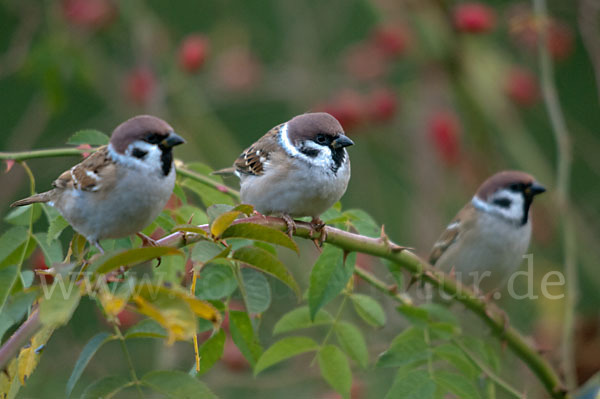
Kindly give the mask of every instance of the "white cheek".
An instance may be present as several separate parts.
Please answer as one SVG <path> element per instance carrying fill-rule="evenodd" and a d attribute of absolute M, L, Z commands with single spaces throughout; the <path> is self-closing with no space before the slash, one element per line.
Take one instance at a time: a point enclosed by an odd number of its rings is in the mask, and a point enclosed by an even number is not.
<path fill-rule="evenodd" d="M 524 214 L 524 200 L 522 194 L 507 189 L 503 189 L 496 192 L 489 198 L 487 202 L 482 200 L 476 196 L 472 199 L 473 205 L 478 209 L 491 214 L 495 214 L 509 220 L 517 222 L 522 221 Z M 494 204 L 493 200 L 503 198 L 509 199 L 512 202 L 508 208 L 504 208 Z"/>
<path fill-rule="evenodd" d="M 108 149 L 112 159 L 116 162 L 131 168 L 148 171 L 148 173 L 162 172 L 162 164 L 161 160 L 162 152 L 157 145 L 152 144 L 142 141 L 135 141 L 128 146 L 123 155 L 113 149 L 110 143 Z M 131 155 L 134 148 L 147 152 L 146 156 L 140 159 Z"/>

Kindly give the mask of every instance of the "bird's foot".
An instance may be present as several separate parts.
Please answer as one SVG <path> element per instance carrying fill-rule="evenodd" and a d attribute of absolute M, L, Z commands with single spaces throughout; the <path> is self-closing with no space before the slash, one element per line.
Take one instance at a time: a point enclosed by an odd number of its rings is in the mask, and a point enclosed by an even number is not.
<path fill-rule="evenodd" d="M 327 234 L 325 228 L 326 224 L 318 217 L 313 217 L 310 223 L 311 227 L 310 236 L 312 238 L 313 242 L 317 247 L 320 250 L 323 244 L 327 237 Z"/>
<path fill-rule="evenodd" d="M 146 235 L 140 232 L 136 233 L 136 234 L 142 241 L 142 246 L 145 247 L 156 247 L 160 246 L 157 241 Z"/>
<path fill-rule="evenodd" d="M 97 241 L 92 241 L 92 243 L 99 251 L 101 255 L 104 255 L 105 253 L 102 247 L 99 242 L 99 241 L 95 240 Z"/>
<path fill-rule="evenodd" d="M 285 222 L 287 227 L 286 231 L 287 235 L 291 238 L 296 231 L 296 224 L 292 217 L 290 215 L 286 214 L 282 214 L 282 218 Z"/>

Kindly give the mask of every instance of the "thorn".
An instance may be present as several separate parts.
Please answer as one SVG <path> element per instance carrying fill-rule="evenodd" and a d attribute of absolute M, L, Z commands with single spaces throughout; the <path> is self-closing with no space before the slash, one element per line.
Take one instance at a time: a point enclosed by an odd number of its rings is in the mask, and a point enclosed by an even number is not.
<path fill-rule="evenodd" d="M 385 225 L 382 224 L 380 232 L 380 238 L 386 240 L 388 240 L 387 234 L 385 232 Z"/>
<path fill-rule="evenodd" d="M 347 257 L 350 253 L 349 251 L 344 250 L 343 255 L 343 262 L 345 265 Z"/>
<path fill-rule="evenodd" d="M 5 173 L 7 173 L 11 170 L 15 163 L 15 160 L 12 160 L 10 159 L 5 161 L 6 163 L 6 168 Z"/>
<path fill-rule="evenodd" d="M 191 224 L 194 216 L 195 216 L 195 213 L 192 213 L 187 223 L 187 224 Z"/>
<path fill-rule="evenodd" d="M 82 150 L 92 149 L 92 147 L 88 144 L 82 144 L 78 146 L 75 148 Z M 83 152 L 82 155 L 83 158 L 87 158 L 90 154 L 90 152 Z"/>
<path fill-rule="evenodd" d="M 393 284 L 388 287 L 388 291 L 390 294 L 394 294 L 394 295 L 398 292 L 398 288 L 397 284 Z"/>

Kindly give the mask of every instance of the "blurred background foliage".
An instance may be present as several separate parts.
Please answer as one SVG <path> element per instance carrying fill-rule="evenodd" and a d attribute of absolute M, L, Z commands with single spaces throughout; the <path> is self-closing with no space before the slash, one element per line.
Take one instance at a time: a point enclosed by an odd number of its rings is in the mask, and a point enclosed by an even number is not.
<path fill-rule="evenodd" d="M 542 21 L 533 14 L 530 2 L 496 0 L 483 2 L 387 0 L 254 0 L 205 1 L 0 0 L 0 147 L 4 151 L 59 147 L 78 129 L 93 128 L 109 133 L 118 123 L 138 113 L 151 113 L 166 119 L 189 143 L 175 151 L 185 161 L 201 161 L 215 168 L 228 167 L 239 153 L 267 130 L 299 113 L 322 110 L 336 115 L 356 145 L 350 149 L 354 175 L 342 202 L 345 208 L 360 208 L 370 213 L 394 240 L 425 256 L 438 234 L 487 176 L 501 169 L 521 169 L 533 174 L 550 189 L 534 206 L 535 291 L 539 293 L 539 280 L 547 270 L 563 270 L 563 253 L 555 187 L 557 153 L 549 116 L 542 100 L 537 48 L 540 24 L 548 23 L 547 45 L 555 68 L 555 82 L 571 135 L 573 151 L 571 202 L 577 237 L 577 267 L 580 289 L 577 308 L 575 352 L 579 384 L 600 369 L 600 275 L 597 271 L 600 201 L 600 149 L 598 88 L 591 59 L 600 55 L 587 53 L 600 38 L 590 1 L 548 3 L 551 19 Z M 207 384 L 222 397 L 333 397 L 314 371 L 298 363 L 272 377 L 254 378 L 234 345 L 226 349 L 225 361 L 206 375 Z M 68 373 L 86 340 L 103 326 L 103 319 L 91 303 L 80 307 L 71 323 L 54 335 L 38 369 L 18 396 L 23 398 L 62 397 Z M 537 345 L 557 360 L 564 309 L 563 300 L 501 301 L 516 326 L 533 337 Z M 135 364 L 177 368 L 190 366 L 189 345 L 168 347 L 143 341 L 132 345 Z M 6 210 L 11 201 L 28 193 L 27 177 L 17 165 L 0 176 L 0 206 Z M 381 397 L 392 378 L 388 371 L 359 371 L 353 398 Z M 73 158 L 30 160 L 39 191 L 46 189 L 58 174 L 78 160 Z M 126 370 L 116 346 L 100 352 L 83 376 L 89 382 L 116 369 Z M 399 330 L 400 322 L 391 317 L 386 328 L 368 337 L 371 357 L 381 352 Z M 363 255 L 358 264 L 377 273 L 386 273 L 379 263 Z M 274 301 L 273 315 L 266 313 L 264 323 L 271 325 L 286 310 Z M 295 266 L 295 276 L 309 274 L 302 257 Z M 520 365 L 513 370 L 515 377 L 524 371 Z M 10 224 L 3 220 L 0 225 L 4 231 Z"/>

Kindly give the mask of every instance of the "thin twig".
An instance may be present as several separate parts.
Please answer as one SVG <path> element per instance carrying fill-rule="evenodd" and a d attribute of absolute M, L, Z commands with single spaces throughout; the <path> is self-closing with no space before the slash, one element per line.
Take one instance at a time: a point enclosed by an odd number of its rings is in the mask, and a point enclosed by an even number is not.
<path fill-rule="evenodd" d="M 484 363 L 472 353 L 471 353 L 469 349 L 458 340 L 454 338 L 453 343 L 462 350 L 465 355 L 479 367 L 488 378 L 494 382 L 508 393 L 519 399 L 524 399 L 525 395 L 521 393 L 504 380 L 499 376 Z"/>
<path fill-rule="evenodd" d="M 578 24 L 583 43 L 587 51 L 593 66 L 596 80 L 596 90 L 597 88 L 598 101 L 600 101 L 600 42 L 599 38 L 600 32 L 600 25 L 598 22 L 598 14 L 600 10 L 600 1 L 596 0 L 581 0 L 579 3 L 579 9 Z"/>
<path fill-rule="evenodd" d="M 120 329 L 117 324 L 113 324 L 114 329 L 116 335 L 120 342 L 121 348 L 128 364 L 130 371 L 131 377 L 135 384 L 139 397 L 143 399 L 144 397 L 143 393 L 140 386 L 140 382 L 137 376 L 133 362 L 125 342 L 125 339 Z"/>
<path fill-rule="evenodd" d="M 550 120 L 556 143 L 558 166 L 557 164 L 556 192 L 558 205 L 563 231 L 564 266 L 566 277 L 565 313 L 561 346 L 563 366 L 566 380 L 567 388 L 572 391 L 577 385 L 577 380 L 574 359 L 574 330 L 575 312 L 578 300 L 578 280 L 576 265 L 576 243 L 574 226 L 570 211 L 569 195 L 572 154 L 570 135 L 560 105 L 556 88 L 553 79 L 553 66 L 547 46 L 547 23 L 540 25 L 540 38 L 538 46 L 539 64 L 541 75 L 541 85 L 544 101 Z M 547 21 L 548 17 L 546 4 L 546 0 L 533 0 L 535 12 L 542 21 Z"/>

